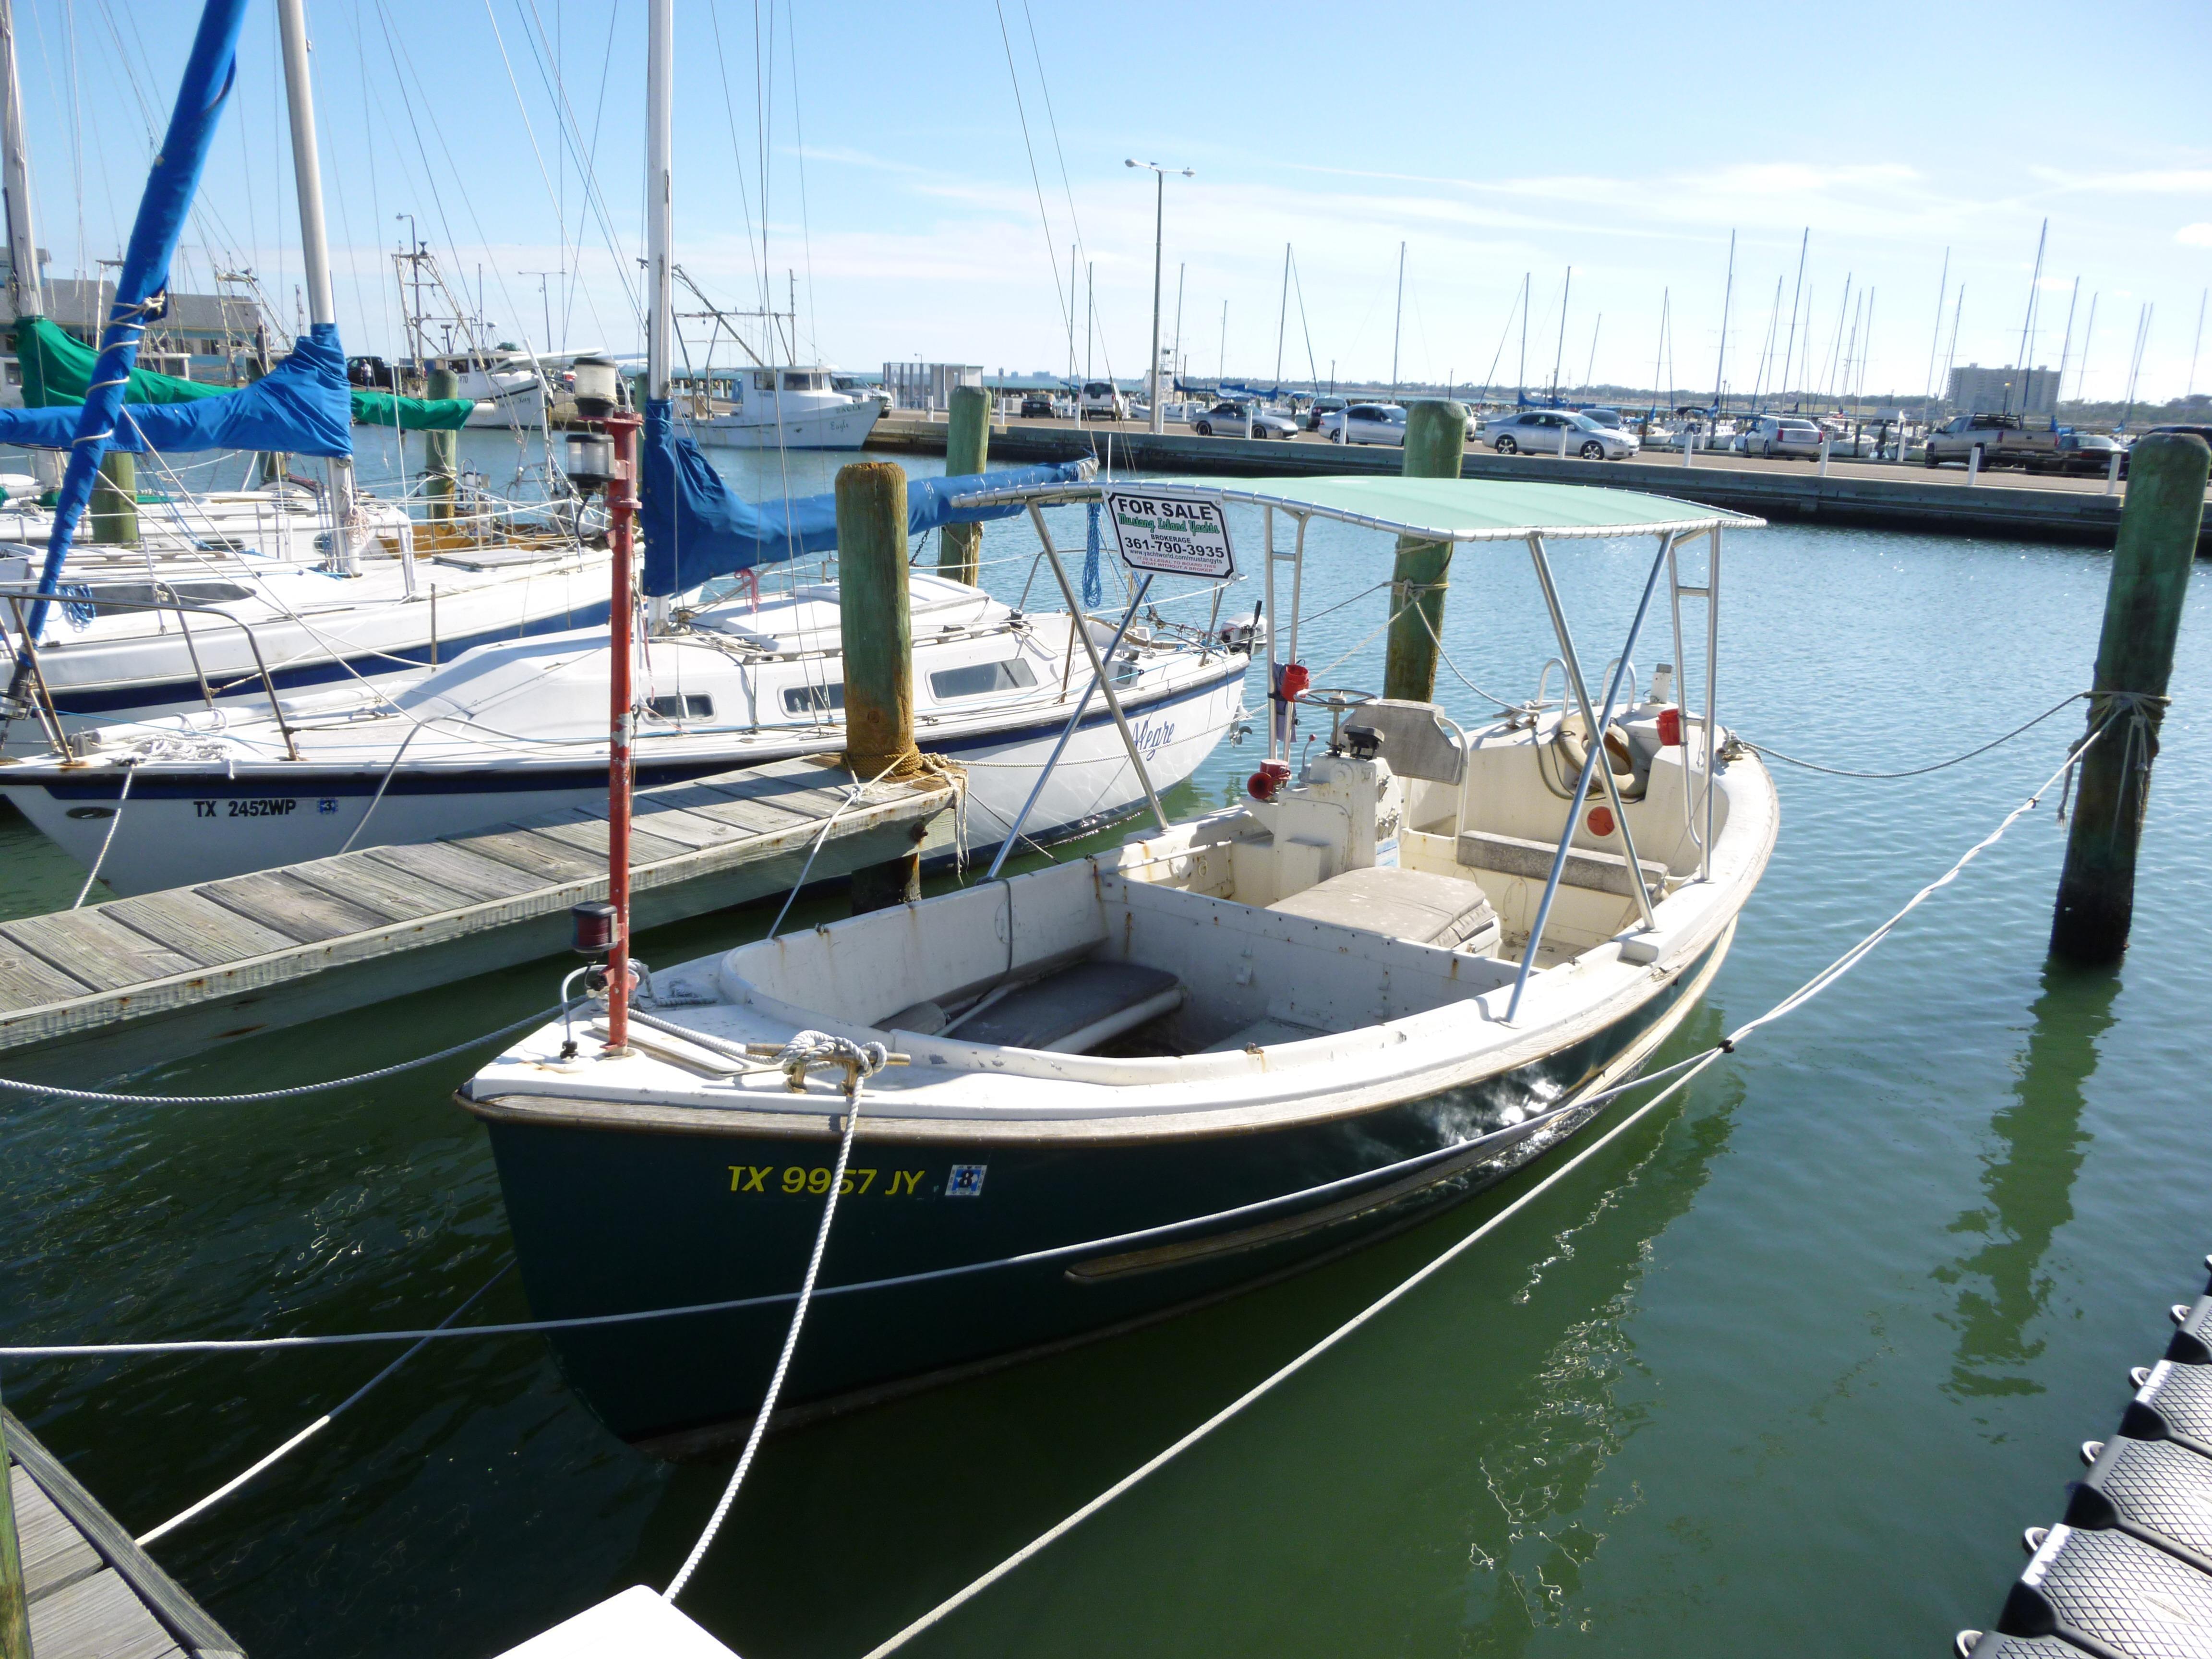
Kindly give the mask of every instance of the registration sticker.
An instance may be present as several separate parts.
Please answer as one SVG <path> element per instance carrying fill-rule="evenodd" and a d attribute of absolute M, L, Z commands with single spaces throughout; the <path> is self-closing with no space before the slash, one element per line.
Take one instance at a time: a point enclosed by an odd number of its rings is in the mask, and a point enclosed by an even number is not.
<path fill-rule="evenodd" d="M 945 1186 L 945 1195 L 950 1198 L 979 1197 L 982 1190 L 988 1166 L 980 1164 L 956 1164 L 951 1167 Z"/>
<path fill-rule="evenodd" d="M 322 798 L 318 800 L 318 813 L 323 815 L 334 815 L 337 810 L 337 801 L 331 798 Z"/>

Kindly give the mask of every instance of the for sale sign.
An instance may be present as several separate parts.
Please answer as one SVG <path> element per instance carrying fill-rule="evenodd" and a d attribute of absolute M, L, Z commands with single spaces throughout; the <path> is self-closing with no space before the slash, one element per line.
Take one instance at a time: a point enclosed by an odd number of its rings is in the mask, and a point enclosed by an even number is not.
<path fill-rule="evenodd" d="M 1235 575 L 1234 558 L 1223 505 L 1218 497 L 1186 491 L 1108 486 L 1102 490 L 1102 503 L 1112 526 L 1119 556 L 1130 569 L 1226 580 Z"/>

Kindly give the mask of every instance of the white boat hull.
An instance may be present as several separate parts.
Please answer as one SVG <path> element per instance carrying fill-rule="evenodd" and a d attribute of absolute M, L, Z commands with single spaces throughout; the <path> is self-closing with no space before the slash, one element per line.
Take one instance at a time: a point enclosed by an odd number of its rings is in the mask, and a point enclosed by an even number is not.
<path fill-rule="evenodd" d="M 605 805 L 605 761 L 574 745 L 562 760 L 475 769 L 397 769 L 379 799 L 383 769 L 261 763 L 179 769 L 154 763 L 139 769 L 127 799 L 107 769 L 18 780 L 0 770 L 0 789 L 37 828 L 120 895 L 136 895 L 328 857 L 347 848 L 430 842 L 543 814 Z M 969 848 L 996 846 L 1018 816 L 1067 715 L 1048 706 L 1030 711 L 1013 732 L 921 732 L 921 746 L 968 768 Z M 1025 839 L 1047 842 L 1109 821 L 1144 805 L 1144 793 L 1116 729 L 1102 705 L 1095 705 L 1024 827 Z M 1131 708 L 1131 726 L 1156 788 L 1164 792 L 1190 777 L 1239 715 L 1243 660 L 1226 659 L 1212 675 Z M 638 785 L 645 788 L 821 750 L 821 732 L 772 732 L 738 742 L 658 753 L 651 737 L 638 744 Z"/>
<path fill-rule="evenodd" d="M 757 416 L 744 412 L 712 416 L 692 422 L 691 430 L 697 441 L 705 446 L 750 449 L 860 450 L 880 415 L 880 406 L 872 399 L 825 409 L 786 410 L 780 421 L 772 415 Z"/>

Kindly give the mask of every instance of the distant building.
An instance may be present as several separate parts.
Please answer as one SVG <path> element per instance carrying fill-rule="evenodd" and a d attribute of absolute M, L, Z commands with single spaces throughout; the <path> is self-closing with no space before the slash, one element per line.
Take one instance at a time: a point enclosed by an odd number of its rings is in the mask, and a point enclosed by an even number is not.
<path fill-rule="evenodd" d="M 881 385 L 891 394 L 895 408 L 925 410 L 949 410 L 951 391 L 958 386 L 982 386 L 984 373 L 981 365 L 902 362 L 884 363 Z"/>
<path fill-rule="evenodd" d="M 137 359 L 143 367 L 172 374 L 228 384 L 240 354 L 251 350 L 257 343 L 256 307 L 246 296 L 171 292 L 167 313 L 147 332 Z M 42 284 L 46 315 L 65 331 L 86 345 L 97 345 L 99 331 L 113 295 L 112 283 L 48 276 Z M 15 352 L 14 313 L 6 297 L 13 266 L 4 248 L 0 248 L 0 351 Z M 289 349 L 289 341 L 270 343 L 279 355 Z"/>
<path fill-rule="evenodd" d="M 2058 395 L 2058 373 L 2048 368 L 1984 368 L 1973 365 L 1951 369 L 1948 400 L 1954 410 L 1963 413 L 2009 413 L 2030 416 L 2054 416 Z"/>

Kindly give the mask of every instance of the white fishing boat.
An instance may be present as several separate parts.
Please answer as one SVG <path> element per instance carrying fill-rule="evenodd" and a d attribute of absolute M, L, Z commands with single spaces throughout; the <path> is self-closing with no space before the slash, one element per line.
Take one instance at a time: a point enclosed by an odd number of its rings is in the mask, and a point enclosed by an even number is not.
<path fill-rule="evenodd" d="M 858 450 L 861 448 L 884 409 L 878 397 L 839 391 L 834 385 L 834 370 L 823 364 L 800 366 L 766 365 L 714 376 L 710 389 L 703 387 L 683 396 L 686 425 L 698 441 L 710 447 L 760 449 Z"/>
<path fill-rule="evenodd" d="M 759 1410 L 846 1133 L 844 1202 L 783 1398 L 801 1416 L 857 1404 L 1119 1328 L 1292 1271 L 1460 1200 L 1563 1142 L 1641 1068 L 1711 985 L 1776 842 L 1778 808 L 1767 772 L 1714 720 L 1721 530 L 1759 521 L 1625 491 L 1470 480 L 1324 479 L 1223 485 L 1209 499 L 1262 511 L 1271 574 L 1282 520 L 1302 559 L 1307 526 L 1325 520 L 1457 545 L 1454 591 L 1467 604 L 1492 548 L 1532 558 L 1555 628 L 1563 690 L 1462 728 L 1433 704 L 1329 693 L 1329 741 L 1292 781 L 1290 701 L 1244 802 L 1087 857 L 661 969 L 640 988 L 620 1052 L 589 1014 L 546 1026 L 477 1073 L 462 1100 L 488 1126 L 532 1306 L 544 1319 L 719 1304 L 690 1317 L 556 1334 L 563 1374 L 617 1432 L 667 1449 L 701 1445 Z M 1603 683 L 1589 683 L 1552 579 L 1550 544 L 1636 534 L 1657 542 L 1634 625 Z M 1701 708 L 1687 709 L 1668 664 L 1642 685 L 1631 658 L 1662 587 L 1681 663 L 1683 606 L 1705 605 Z M 852 1103 L 841 1068 L 783 1067 L 830 1039 L 902 1057 Z M 1269 640 L 1297 652 L 1296 574 L 1288 625 Z"/>

